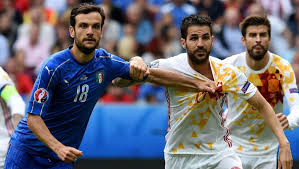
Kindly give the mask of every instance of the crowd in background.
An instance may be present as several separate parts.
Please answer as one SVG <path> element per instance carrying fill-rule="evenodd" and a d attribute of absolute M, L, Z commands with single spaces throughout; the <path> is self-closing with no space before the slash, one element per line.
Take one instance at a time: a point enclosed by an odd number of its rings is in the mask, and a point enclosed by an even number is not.
<path fill-rule="evenodd" d="M 222 59 L 246 50 L 241 42 L 241 35 L 239 24 L 245 16 L 252 14 L 267 14 L 272 26 L 272 37 L 270 51 L 279 55 L 289 61 L 293 66 L 297 79 L 299 79 L 299 0 L 0 0 L 0 64 L 9 74 L 16 84 L 17 89 L 25 100 L 29 97 L 38 71 L 43 61 L 52 54 L 68 47 L 73 43 L 68 33 L 70 9 L 82 2 L 92 2 L 103 7 L 106 17 L 103 36 L 99 46 L 109 52 L 127 59 L 134 56 L 142 56 L 147 64 L 155 59 L 172 57 L 184 51 L 180 43 L 180 22 L 186 16 L 197 13 L 210 16 L 213 22 L 213 31 L 215 38 L 211 55 Z M 125 88 L 118 88 L 112 85 L 107 90 L 103 97 L 99 101 L 99 103 L 166 103 L 166 100 L 163 87 L 146 83 L 146 84 Z"/>

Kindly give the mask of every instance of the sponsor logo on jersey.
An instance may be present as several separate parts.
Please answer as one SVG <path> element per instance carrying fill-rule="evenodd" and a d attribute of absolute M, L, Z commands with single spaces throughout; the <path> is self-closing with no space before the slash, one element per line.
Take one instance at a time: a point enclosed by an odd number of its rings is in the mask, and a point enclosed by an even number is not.
<path fill-rule="evenodd" d="M 103 71 L 99 71 L 98 73 L 97 71 L 96 80 L 98 83 L 102 83 L 104 80 L 104 72 Z"/>
<path fill-rule="evenodd" d="M 241 90 L 241 92 L 242 90 L 245 94 L 248 89 L 250 85 L 250 83 L 247 79 L 247 81 L 244 85 Z"/>
<path fill-rule="evenodd" d="M 48 99 L 49 97 L 48 92 L 47 90 L 43 88 L 41 88 L 37 89 L 34 93 L 34 101 L 38 102 L 39 103 L 45 103 Z"/>
<path fill-rule="evenodd" d="M 48 72 L 49 76 L 52 70 L 49 69 L 48 66 L 45 66 L 45 68 Z"/>
<path fill-rule="evenodd" d="M 289 89 L 290 93 L 299 93 L 299 92 L 298 88 L 293 88 Z"/>

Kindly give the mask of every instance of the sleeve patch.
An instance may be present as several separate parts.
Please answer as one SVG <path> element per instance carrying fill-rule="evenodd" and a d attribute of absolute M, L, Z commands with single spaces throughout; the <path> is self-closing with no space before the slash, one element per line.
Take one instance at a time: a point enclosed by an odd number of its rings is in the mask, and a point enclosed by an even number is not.
<path fill-rule="evenodd" d="M 41 88 L 37 89 L 34 93 L 34 101 L 36 101 L 38 103 L 44 103 L 48 100 L 49 96 L 48 92 L 47 90 L 43 88 Z"/>
<path fill-rule="evenodd" d="M 290 93 L 299 93 L 299 92 L 298 88 L 291 88 L 289 89 Z"/>
<path fill-rule="evenodd" d="M 242 90 L 245 94 L 248 89 L 250 85 L 250 83 L 247 79 L 247 81 L 244 85 L 241 90 Z"/>
<path fill-rule="evenodd" d="M 156 60 L 152 62 L 148 65 L 148 67 L 153 68 L 158 68 L 159 66 L 159 60 Z"/>

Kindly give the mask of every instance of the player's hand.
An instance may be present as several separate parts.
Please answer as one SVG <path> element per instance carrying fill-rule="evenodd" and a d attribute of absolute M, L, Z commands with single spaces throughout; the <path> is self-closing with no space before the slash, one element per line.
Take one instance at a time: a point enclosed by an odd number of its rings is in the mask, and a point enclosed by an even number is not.
<path fill-rule="evenodd" d="M 141 57 L 135 56 L 130 59 L 130 75 L 132 79 L 139 81 L 143 80 L 145 76 L 149 75 L 149 71 L 147 65 L 146 65 Z"/>
<path fill-rule="evenodd" d="M 292 169 L 293 164 L 292 153 L 291 155 L 290 144 L 288 143 L 283 145 L 280 145 L 279 149 L 278 164 L 278 169 Z"/>
<path fill-rule="evenodd" d="M 82 151 L 79 150 L 75 148 L 67 146 L 63 146 L 62 148 L 59 148 L 57 154 L 60 159 L 65 162 L 68 163 L 74 162 L 74 160 L 80 157 L 81 155 L 82 157 Z"/>
<path fill-rule="evenodd" d="M 198 81 L 198 86 L 199 92 L 204 92 L 215 93 L 216 89 L 216 87 L 215 82 L 211 81 Z"/>
<path fill-rule="evenodd" d="M 289 123 L 287 118 L 288 117 L 283 114 L 283 113 L 280 113 L 276 114 L 276 116 L 280 122 L 280 123 L 283 128 L 283 129 L 287 129 L 289 127 Z"/>

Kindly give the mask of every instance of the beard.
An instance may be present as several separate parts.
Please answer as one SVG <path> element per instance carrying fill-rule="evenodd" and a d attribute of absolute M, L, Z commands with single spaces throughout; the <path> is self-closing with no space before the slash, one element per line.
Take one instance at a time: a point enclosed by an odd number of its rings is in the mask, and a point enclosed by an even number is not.
<path fill-rule="evenodd" d="M 95 42 L 96 45 L 92 46 L 94 47 L 87 47 L 82 43 L 84 40 L 81 42 L 77 40 L 79 39 L 75 38 L 75 43 L 79 50 L 83 53 L 87 55 L 92 53 L 97 48 L 97 44 L 99 43 L 100 42 L 95 40 L 96 44 Z"/>
<path fill-rule="evenodd" d="M 263 47 L 265 46 L 259 45 L 255 45 L 257 46 L 254 46 L 250 49 L 247 50 L 250 57 L 255 60 L 258 61 L 263 59 L 268 50 L 268 48 Z M 254 53 L 254 47 L 255 47 L 258 46 L 262 48 L 262 52 L 258 53 Z"/>
<path fill-rule="evenodd" d="M 188 56 L 192 63 L 197 65 L 205 63 L 208 59 L 210 54 L 210 50 L 209 52 L 208 50 L 203 48 L 195 50 L 194 52 L 190 52 L 190 50 L 189 50 L 187 45 L 186 44 L 186 48 Z M 196 56 L 196 52 L 200 50 L 205 52 L 205 53 L 204 57 L 199 58 L 197 57 Z"/>

